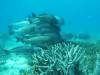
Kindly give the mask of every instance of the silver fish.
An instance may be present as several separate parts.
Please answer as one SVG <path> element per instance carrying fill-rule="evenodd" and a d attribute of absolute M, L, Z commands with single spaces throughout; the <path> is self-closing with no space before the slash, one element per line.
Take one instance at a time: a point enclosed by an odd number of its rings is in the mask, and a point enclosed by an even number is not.
<path fill-rule="evenodd" d="M 30 55 L 34 53 L 34 47 L 30 46 L 19 46 L 15 48 L 14 48 L 8 51 L 11 53 L 19 54 L 26 55 Z"/>

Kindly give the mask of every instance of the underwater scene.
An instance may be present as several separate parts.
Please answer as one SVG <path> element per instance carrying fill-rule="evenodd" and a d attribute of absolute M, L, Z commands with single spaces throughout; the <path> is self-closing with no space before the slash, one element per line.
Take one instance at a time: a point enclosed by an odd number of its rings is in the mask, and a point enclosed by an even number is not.
<path fill-rule="evenodd" d="M 100 1 L 98 0 L 0 0 L 0 75 L 100 75 Z"/>

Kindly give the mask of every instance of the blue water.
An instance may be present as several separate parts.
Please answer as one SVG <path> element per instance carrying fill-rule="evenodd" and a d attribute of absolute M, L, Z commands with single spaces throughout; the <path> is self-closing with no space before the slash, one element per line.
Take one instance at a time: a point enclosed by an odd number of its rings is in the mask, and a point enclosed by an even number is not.
<path fill-rule="evenodd" d="M 66 23 L 63 30 L 66 32 L 70 32 L 79 33 L 83 32 L 86 33 L 86 32 L 92 34 L 96 34 L 97 36 L 100 32 L 100 7 L 99 3 L 100 5 L 100 0 L 0 0 L 0 32 L 5 32 L 9 29 L 7 29 L 7 25 L 8 25 L 16 21 L 22 20 L 26 18 L 31 12 L 40 13 L 46 12 L 51 13 L 55 15 L 62 16 L 60 17 L 64 18 Z"/>
<path fill-rule="evenodd" d="M 20 40 L 20 37 L 16 42 L 16 38 L 10 37 L 8 36 L 10 35 L 6 35 L 3 33 L 1 35 L 1 31 L 2 32 L 8 32 L 8 25 L 10 25 L 12 23 L 26 19 L 31 13 L 32 12 L 37 13 L 35 14 L 48 13 L 53 14 L 62 17 L 65 21 L 65 25 L 62 26 L 62 32 L 75 33 L 87 33 L 91 34 L 95 36 L 99 36 L 99 40 L 100 38 L 100 0 L 0 0 L 0 71 L 0 75 L 19 75 L 19 72 L 22 71 L 26 70 L 26 69 L 33 72 L 33 69 L 31 69 L 32 65 L 32 61 L 34 64 L 35 58 L 31 60 L 31 59 L 35 53 L 36 51 L 37 56 L 34 56 L 35 57 L 40 56 L 41 52 L 43 56 L 43 53 L 45 52 L 40 51 L 40 47 L 36 46 L 36 49 L 34 45 L 28 46 L 28 44 L 26 44 L 22 43 L 24 42 L 24 36 L 22 36 L 22 40 Z M 65 56 L 70 58 L 68 58 L 67 59 L 69 67 L 71 62 L 73 67 L 72 68 L 70 67 L 67 69 L 69 72 L 78 71 L 73 69 L 78 65 L 76 60 L 78 60 L 80 57 L 84 52 L 84 48 L 79 48 L 78 50 L 79 45 L 75 47 L 75 52 L 74 49 L 74 45 L 73 41 L 76 41 L 77 43 L 77 40 L 76 35 L 74 36 L 76 39 L 74 40 L 72 38 L 71 42 L 72 40 L 73 45 L 69 44 L 68 47 L 66 44 L 66 47 L 68 51 L 65 50 L 60 48 L 60 49 L 59 48 L 60 45 L 57 46 L 57 49 L 60 50 L 61 49 L 61 53 L 58 51 L 57 50 L 53 52 L 53 51 L 49 50 L 51 54 L 48 53 L 42 57 L 51 56 L 50 59 L 51 57 L 50 61 L 52 61 L 51 59 L 56 57 L 57 56 L 57 59 L 53 59 L 53 60 L 57 60 L 59 59 L 59 52 L 62 57 L 62 54 L 63 53 L 69 53 Z M 88 65 L 94 68 L 94 62 L 96 59 L 94 61 L 94 59 L 96 56 L 95 52 L 96 54 L 100 53 L 99 50 L 98 51 L 99 47 L 100 40 L 98 43 L 96 40 L 98 49 L 95 45 L 94 44 L 94 39 L 92 42 L 89 38 L 90 44 L 86 41 L 89 45 L 86 44 L 87 50 L 86 48 L 86 52 L 85 56 L 86 58 L 86 53 L 87 55 L 87 59 L 85 60 L 84 60 L 85 58 L 82 58 L 82 61 L 86 61 L 87 62 L 80 67 L 84 67 L 81 69 L 86 69 L 86 72 L 92 72 L 90 68 L 88 68 Z M 30 36 L 31 32 L 28 39 L 27 36 L 26 36 L 25 40 L 26 39 L 25 43 L 27 43 L 27 41 L 29 38 L 29 43 L 30 45 L 31 43 L 30 39 L 32 38 Z M 95 64 L 97 68 L 97 72 L 98 74 L 98 64 L 96 64 Z M 40 36 L 40 41 L 39 45 L 41 45 L 40 43 L 42 43 L 41 37 Z M 85 41 L 83 38 L 82 43 L 83 44 L 85 48 L 84 40 Z M 43 62 L 40 63 L 40 64 L 44 62 L 44 63 L 48 63 L 44 61 L 45 59 L 43 58 Z M 32 56 L 31 52 L 32 50 L 32 53 L 34 49 L 34 53 Z M 35 64 L 39 63 L 38 60 L 38 59 L 35 60 L 37 60 Z M 75 64 L 74 66 L 73 60 L 76 59 L 75 62 Z M 32 43 L 34 44 L 34 39 L 33 37 Z M 73 58 L 72 62 L 69 61 L 70 59 Z M 62 64 L 58 62 L 59 69 L 60 69 L 59 63 L 60 64 Z M 39 41 L 35 41 L 36 45 L 38 42 Z M 56 41 L 51 41 L 50 39 L 50 43 Z M 58 53 L 53 54 L 51 53 L 58 52 Z M 73 52 L 74 51 L 74 56 L 72 56 L 73 54 L 72 50 Z M 64 51 L 66 51 L 62 53 L 62 49 Z M 87 46 L 92 47 L 90 48 L 88 48 Z M 100 61 L 96 60 L 98 61 L 96 62 L 99 63 Z M 94 55 L 90 57 L 88 57 L 91 55 Z M 60 72 L 60 70 L 59 73 L 61 73 L 64 71 Z M 93 41 L 93 45 L 91 44 Z M 42 51 L 46 51 L 48 50 L 44 50 Z M 70 55 L 71 56 L 66 56 L 68 55 Z M 63 65 L 60 67 L 62 68 Z M 60 46 L 63 47 L 63 45 Z M 90 51 L 90 52 L 87 51 L 91 50 Z M 90 55 L 89 55 L 88 53 L 90 53 Z M 22 57 L 20 56 L 21 54 L 22 56 Z M 78 56 L 76 55 L 79 55 L 79 58 Z M 38 58 L 40 59 L 41 58 L 43 57 Z M 51 71 L 52 73 L 54 72 L 52 71 Z M 57 72 L 56 70 L 55 74 Z M 34 36 L 33 34 L 32 37 Z M 84 39 L 84 34 L 83 37 Z M 88 37 L 87 35 L 86 38 Z M 20 41 L 22 42 L 17 42 Z M 93 52 L 94 54 L 91 53 Z M 93 64 L 90 63 L 92 62 Z M 91 74 L 86 74 L 89 75 Z M 71 36 L 73 37 L 73 35 Z M 54 35 L 53 37 L 55 37 Z M 49 43 L 48 41 L 47 43 Z M 76 45 L 76 43 L 74 44 Z M 56 49 L 55 47 L 54 49 Z M 93 47 L 93 51 L 92 49 Z M 82 49 L 82 51 L 80 50 Z M 54 55 L 56 54 L 58 55 Z M 78 57 L 78 59 L 76 58 Z M 60 58 L 62 59 L 64 58 Z M 47 58 L 46 60 L 48 60 Z M 55 65 L 55 63 L 53 64 Z M 57 67 L 53 67 L 55 68 Z M 36 71 L 38 71 L 37 69 Z M 58 36 L 58 33 L 57 34 Z M 70 39 L 70 36 L 69 37 Z M 55 56 L 52 56 L 53 55 Z M 41 68 L 41 65 L 40 66 Z"/>

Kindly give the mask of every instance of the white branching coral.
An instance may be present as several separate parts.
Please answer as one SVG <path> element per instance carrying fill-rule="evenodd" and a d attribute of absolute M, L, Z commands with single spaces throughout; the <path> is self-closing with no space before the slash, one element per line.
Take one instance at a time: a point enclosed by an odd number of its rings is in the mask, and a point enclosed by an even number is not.
<path fill-rule="evenodd" d="M 94 72 L 94 75 L 100 75 L 100 54 L 97 54 L 96 65 Z"/>
<path fill-rule="evenodd" d="M 36 75 L 80 75 L 79 72 L 80 74 L 79 68 L 79 64 L 81 60 L 83 55 L 84 55 L 85 50 L 78 45 L 71 44 L 59 43 L 53 46 L 48 48 L 47 50 L 41 49 L 40 52 L 36 53 L 34 53 L 33 58 L 33 65 L 32 69 L 31 69 L 33 73 L 31 74 Z"/>

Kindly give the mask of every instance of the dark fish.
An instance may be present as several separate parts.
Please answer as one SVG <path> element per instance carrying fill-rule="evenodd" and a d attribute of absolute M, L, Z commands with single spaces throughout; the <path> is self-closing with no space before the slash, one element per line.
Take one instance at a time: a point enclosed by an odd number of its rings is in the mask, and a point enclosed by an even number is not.
<path fill-rule="evenodd" d="M 23 46 L 19 46 L 11 49 L 12 50 L 8 50 L 1 48 L 0 51 L 0 58 L 4 56 L 6 56 L 12 54 L 12 53 L 20 55 L 29 55 L 33 54 L 35 50 L 33 49 L 36 49 L 32 46 L 24 45 Z"/>
<path fill-rule="evenodd" d="M 34 47 L 30 46 L 19 46 L 15 48 L 14 48 L 10 50 L 9 49 L 10 53 L 12 53 L 24 55 L 30 55 L 34 53 Z"/>
<path fill-rule="evenodd" d="M 37 16 L 33 11 L 31 14 L 31 15 L 33 18 Z"/>
<path fill-rule="evenodd" d="M 86 33 L 82 33 L 78 35 L 78 38 L 83 40 L 87 40 L 91 38 L 92 37 L 88 34 Z"/>
<path fill-rule="evenodd" d="M 63 35 L 66 40 L 70 40 L 74 38 L 74 34 L 71 33 L 67 33 Z"/>

